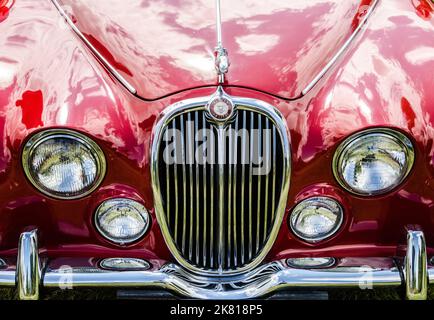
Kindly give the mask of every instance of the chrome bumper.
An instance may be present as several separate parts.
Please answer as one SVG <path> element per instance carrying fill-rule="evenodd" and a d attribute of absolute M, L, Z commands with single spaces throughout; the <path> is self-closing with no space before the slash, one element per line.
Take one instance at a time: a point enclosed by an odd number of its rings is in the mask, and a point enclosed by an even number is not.
<path fill-rule="evenodd" d="M 39 299 L 39 287 L 56 288 L 65 288 L 65 282 L 68 288 L 91 287 L 132 288 L 160 288 L 176 294 L 182 297 L 202 299 L 224 299 L 233 300 L 259 298 L 263 297 L 283 289 L 306 288 L 357 288 L 364 289 L 380 287 L 394 287 L 405 286 L 407 299 L 416 300 L 426 299 L 428 283 L 434 283 L 434 268 L 428 268 L 425 240 L 422 231 L 407 231 L 407 252 L 404 259 L 390 259 L 394 263 L 389 267 L 375 266 L 375 259 L 363 258 L 357 259 L 360 265 L 351 267 L 339 265 L 330 268 L 320 269 L 297 269 L 288 266 L 285 261 L 276 261 L 262 266 L 245 274 L 234 277 L 211 278 L 194 275 L 174 264 L 168 264 L 157 270 L 151 271 L 109 271 L 96 267 L 81 267 L 68 270 L 51 268 L 49 263 L 45 265 L 39 258 L 38 251 L 37 231 L 24 232 L 20 237 L 16 267 L 6 265 L 0 273 L 0 287 L 17 287 L 20 299 L 31 300 Z"/>

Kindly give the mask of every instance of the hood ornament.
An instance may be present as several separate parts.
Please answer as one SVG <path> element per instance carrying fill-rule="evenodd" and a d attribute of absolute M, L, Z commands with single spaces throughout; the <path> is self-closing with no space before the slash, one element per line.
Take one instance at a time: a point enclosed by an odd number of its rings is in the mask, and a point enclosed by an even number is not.
<path fill-rule="evenodd" d="M 221 11 L 221 7 L 220 0 L 216 0 L 216 16 L 217 24 L 216 22 L 217 38 L 217 46 L 214 51 L 215 61 L 215 66 L 218 76 L 218 82 L 221 84 L 225 82 L 225 75 L 229 69 L 230 63 L 228 55 L 228 51 L 223 47 L 222 38 L 222 32 Z"/>

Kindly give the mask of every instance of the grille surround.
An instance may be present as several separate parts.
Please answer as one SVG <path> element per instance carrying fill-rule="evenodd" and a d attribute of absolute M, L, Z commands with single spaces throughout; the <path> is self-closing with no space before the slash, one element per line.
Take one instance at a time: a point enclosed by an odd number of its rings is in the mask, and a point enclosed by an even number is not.
<path fill-rule="evenodd" d="M 282 179 L 281 192 L 276 207 L 273 225 L 268 235 L 268 239 L 257 256 L 249 262 L 241 267 L 229 270 L 214 270 L 201 268 L 189 262 L 179 250 L 171 233 L 168 224 L 164 207 L 159 176 L 159 160 L 160 149 L 166 127 L 177 117 L 183 114 L 198 111 L 207 111 L 207 104 L 214 96 L 205 97 L 186 100 L 176 103 L 166 108 L 160 116 L 154 128 L 152 138 L 151 163 L 151 175 L 153 190 L 156 215 L 165 241 L 169 249 L 176 260 L 181 266 L 194 273 L 207 276 L 220 275 L 230 276 L 241 274 L 254 268 L 260 264 L 265 258 L 275 241 L 283 220 L 286 207 L 291 175 L 291 158 L 289 134 L 285 121 L 280 112 L 270 105 L 260 100 L 240 97 L 230 97 L 236 109 L 251 111 L 266 116 L 277 130 L 277 135 L 280 139 L 283 157 L 282 162 Z"/>

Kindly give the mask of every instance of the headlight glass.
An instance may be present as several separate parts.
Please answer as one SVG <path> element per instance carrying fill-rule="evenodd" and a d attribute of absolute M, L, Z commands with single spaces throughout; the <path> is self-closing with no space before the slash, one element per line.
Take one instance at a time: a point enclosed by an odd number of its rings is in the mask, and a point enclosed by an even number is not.
<path fill-rule="evenodd" d="M 308 269 L 323 268 L 327 268 L 333 266 L 336 262 L 337 261 L 333 258 L 329 257 L 324 257 L 326 258 L 291 258 L 287 259 L 287 263 L 289 267 L 295 268 Z"/>
<path fill-rule="evenodd" d="M 136 241 L 144 235 L 149 227 L 150 221 L 149 213 L 142 204 L 132 200 L 123 198 L 115 198 L 103 202 L 98 208 L 95 215 L 95 223 L 98 230 L 105 238 L 121 245 L 128 244 Z"/>
<path fill-rule="evenodd" d="M 387 129 L 373 129 L 355 135 L 346 140 L 338 149 L 335 155 L 333 168 L 337 180 L 344 188 L 351 192 L 361 195 L 377 195 L 387 193 L 402 183 L 409 173 L 412 167 L 414 160 L 414 150 L 410 140 L 401 133 Z"/>
<path fill-rule="evenodd" d="M 326 197 L 316 197 L 307 199 L 298 204 L 291 213 L 289 222 L 291 230 L 300 238 L 308 242 L 314 243 L 329 238 L 337 232 L 343 221 L 343 210 L 339 203 L 333 199 Z"/>
<path fill-rule="evenodd" d="M 47 130 L 36 135 L 30 139 L 24 147 L 23 156 L 23 166 L 27 176 L 34 186 L 42 192 L 53 197 L 63 199 L 73 199 L 85 196 L 92 192 L 100 183 L 104 176 L 106 168 L 105 158 L 102 151 L 97 144 L 85 136 L 74 131 L 68 130 Z"/>
<path fill-rule="evenodd" d="M 127 271 L 125 270 L 134 271 L 142 271 L 149 270 L 151 266 L 149 262 L 145 260 L 141 259 L 131 258 L 108 258 L 101 261 L 100 264 L 101 267 L 108 270 Z"/>

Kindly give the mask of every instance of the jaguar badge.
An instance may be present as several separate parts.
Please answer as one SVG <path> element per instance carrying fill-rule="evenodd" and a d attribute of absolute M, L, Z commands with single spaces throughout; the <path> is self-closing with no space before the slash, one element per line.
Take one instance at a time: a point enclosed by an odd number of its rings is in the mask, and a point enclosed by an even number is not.
<path fill-rule="evenodd" d="M 220 122 L 224 122 L 230 119 L 234 113 L 234 105 L 230 97 L 224 93 L 220 87 L 216 94 L 212 97 L 207 106 L 208 111 L 211 116 L 215 121 Z"/>

